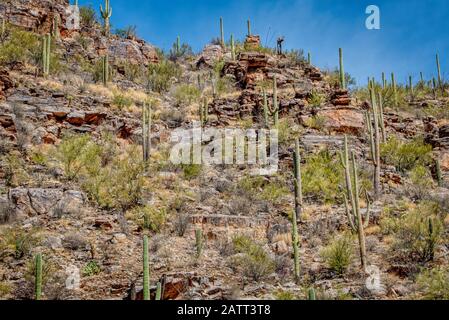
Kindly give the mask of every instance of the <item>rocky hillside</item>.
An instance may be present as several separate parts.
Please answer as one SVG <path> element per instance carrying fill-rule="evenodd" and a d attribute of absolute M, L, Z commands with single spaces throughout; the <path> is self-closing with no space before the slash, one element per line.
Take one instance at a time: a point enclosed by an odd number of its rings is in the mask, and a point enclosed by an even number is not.
<path fill-rule="evenodd" d="M 241 41 L 207 44 L 200 54 L 194 54 L 188 45 L 178 41 L 167 54 L 138 38 L 132 28 L 109 34 L 88 7 L 81 8 L 81 28 L 66 30 L 68 0 L 34 1 L 0 1 L 0 17 L 4 22 L 0 39 L 0 299 L 33 299 L 36 295 L 36 257 L 42 257 L 42 299 L 143 299 L 143 238 L 149 237 L 150 295 L 155 298 L 159 282 L 163 299 L 308 299 L 449 299 L 449 214 L 449 85 L 437 80 L 404 86 L 385 80 L 371 82 L 369 88 L 346 89 L 338 71 L 320 71 L 298 51 L 277 53 L 260 45 L 259 37 L 251 34 Z M 251 176 L 251 165 L 175 165 L 170 161 L 171 135 L 178 129 L 190 129 L 200 123 L 206 128 L 279 129 L 279 171 L 271 176 Z M 294 152 L 297 140 L 301 157 L 302 195 L 295 200 Z M 354 161 L 341 162 L 346 138 Z M 46 35 L 51 35 L 50 49 L 45 46 Z M 357 174 L 344 177 L 355 165 Z M 343 82 L 352 82 L 347 73 Z"/>

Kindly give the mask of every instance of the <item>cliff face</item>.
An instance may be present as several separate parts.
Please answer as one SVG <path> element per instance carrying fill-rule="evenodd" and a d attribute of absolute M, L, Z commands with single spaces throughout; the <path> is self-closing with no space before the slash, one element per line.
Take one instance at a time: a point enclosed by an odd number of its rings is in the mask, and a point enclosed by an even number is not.
<path fill-rule="evenodd" d="M 57 16 L 61 19 L 63 29 L 67 18 L 66 11 L 69 1 L 67 0 L 9 0 L 0 2 L 0 16 L 5 17 L 12 24 L 34 31 L 44 33 L 50 30 L 54 17 Z"/>

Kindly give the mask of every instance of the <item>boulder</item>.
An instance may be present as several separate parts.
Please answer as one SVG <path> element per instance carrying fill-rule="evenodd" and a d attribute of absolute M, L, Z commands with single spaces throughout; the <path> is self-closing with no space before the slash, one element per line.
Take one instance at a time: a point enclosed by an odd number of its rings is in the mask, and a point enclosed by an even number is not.
<path fill-rule="evenodd" d="M 213 67 L 214 63 L 220 60 L 223 56 L 224 55 L 222 47 L 219 45 L 207 45 L 203 50 L 201 54 L 196 63 L 197 67 L 205 66 L 208 67 Z"/>
<path fill-rule="evenodd" d="M 325 127 L 331 131 L 339 133 L 359 135 L 363 132 L 365 126 L 364 119 L 362 112 L 351 108 L 347 108 L 343 109 L 331 109 L 323 110 L 318 112 L 317 116 L 323 118 L 325 122 Z"/>

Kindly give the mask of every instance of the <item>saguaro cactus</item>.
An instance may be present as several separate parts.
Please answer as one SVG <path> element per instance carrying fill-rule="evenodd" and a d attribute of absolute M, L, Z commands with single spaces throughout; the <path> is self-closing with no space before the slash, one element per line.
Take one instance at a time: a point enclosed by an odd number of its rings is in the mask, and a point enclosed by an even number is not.
<path fill-rule="evenodd" d="M 160 282 L 158 282 L 157 285 L 155 300 L 161 300 L 162 287 Z"/>
<path fill-rule="evenodd" d="M 206 98 L 204 98 L 200 103 L 199 111 L 201 126 L 205 126 L 207 124 L 208 120 L 209 111 L 208 108 L 208 103 Z"/>
<path fill-rule="evenodd" d="M 384 110 L 383 105 L 383 99 L 382 94 L 379 90 L 378 94 L 379 118 L 380 127 L 382 136 L 382 143 L 386 143 L 387 141 L 387 136 L 385 126 Z"/>
<path fill-rule="evenodd" d="M 343 52 L 342 48 L 339 48 L 339 66 L 340 82 L 340 86 L 342 90 L 346 89 L 346 84 L 344 67 L 343 58 Z"/>
<path fill-rule="evenodd" d="M 301 218 L 301 213 L 303 204 L 302 191 L 301 168 L 301 160 L 299 144 L 299 140 L 296 140 L 295 145 L 295 151 L 293 155 L 294 161 L 294 175 L 295 197 L 295 211 L 292 217 L 292 241 L 294 256 L 294 273 L 295 279 L 298 283 L 300 276 L 299 250 L 298 222 Z"/>
<path fill-rule="evenodd" d="M 251 22 L 249 18 L 247 21 L 247 36 L 251 36 L 252 35 L 251 32 Z"/>
<path fill-rule="evenodd" d="M 223 48 L 225 47 L 224 32 L 224 26 L 223 19 L 224 18 L 220 17 L 220 43 Z"/>
<path fill-rule="evenodd" d="M 382 72 L 382 88 L 385 89 L 386 87 L 386 81 L 385 72 Z"/>
<path fill-rule="evenodd" d="M 195 232 L 195 239 L 196 243 L 195 245 L 196 251 L 196 255 L 198 259 L 201 256 L 203 248 L 203 234 L 201 229 L 196 229 Z"/>
<path fill-rule="evenodd" d="M 176 52 L 176 56 L 179 56 L 181 51 L 181 49 L 180 36 L 177 36 L 176 45 L 176 49 L 175 47 Z"/>
<path fill-rule="evenodd" d="M 41 300 L 42 292 L 42 256 L 40 253 L 36 255 L 35 260 L 35 300 Z"/>
<path fill-rule="evenodd" d="M 44 76 L 48 76 L 50 72 L 51 54 L 51 36 L 52 35 L 48 34 L 44 36 L 42 40 L 42 68 Z"/>
<path fill-rule="evenodd" d="M 277 129 L 279 126 L 279 104 L 278 100 L 277 83 L 277 79 L 275 75 L 273 78 L 273 109 L 272 111 L 274 119 L 274 124 Z"/>
<path fill-rule="evenodd" d="M 435 77 L 433 77 L 432 82 L 433 87 L 432 87 L 434 98 L 435 99 L 437 99 L 437 83 Z"/>
<path fill-rule="evenodd" d="M 398 106 L 397 88 L 396 85 L 395 77 L 394 73 L 391 73 L 392 86 L 393 94 L 393 106 L 396 107 Z"/>
<path fill-rule="evenodd" d="M 441 74 L 440 63 L 439 56 L 440 55 L 436 54 L 437 74 L 438 72 L 438 84 L 440 88 L 443 91 L 444 90 L 443 85 Z"/>
<path fill-rule="evenodd" d="M 412 76 L 409 76 L 409 83 L 410 97 L 412 101 L 414 98 L 414 87 L 413 85 Z"/>
<path fill-rule="evenodd" d="M 236 60 L 235 45 L 234 41 L 234 37 L 232 33 L 231 35 L 231 58 L 234 62 Z"/>
<path fill-rule="evenodd" d="M 100 7 L 100 9 L 101 15 L 104 20 L 104 31 L 105 35 L 109 35 L 110 31 L 110 19 L 112 15 L 112 9 L 110 5 L 110 1 L 109 0 L 105 0 L 105 5 L 104 10 L 101 4 Z"/>
<path fill-rule="evenodd" d="M 265 88 L 263 90 L 263 107 L 264 117 L 265 127 L 268 128 L 270 127 L 269 121 L 269 117 L 268 102 L 267 96 Z"/>
<path fill-rule="evenodd" d="M 56 14 L 53 18 L 52 30 L 51 33 L 53 37 L 58 38 L 59 38 L 60 34 L 59 29 L 59 16 L 57 15 Z"/>
<path fill-rule="evenodd" d="M 380 141 L 379 124 L 381 117 L 379 114 L 377 103 L 376 102 L 375 91 L 372 87 L 370 93 L 372 112 L 372 123 L 371 118 L 368 113 L 367 119 L 368 133 L 369 133 L 371 150 L 371 154 L 374 170 L 373 184 L 375 193 L 375 198 L 378 199 L 381 193 L 380 186 L 380 164 L 381 166 L 380 157 Z"/>
<path fill-rule="evenodd" d="M 148 244 L 148 237 L 145 235 L 143 238 L 143 299 L 146 300 L 150 300 L 149 280 L 150 276 L 149 265 L 149 259 L 148 255 L 149 251 Z"/>
<path fill-rule="evenodd" d="M 316 300 L 316 293 L 314 288 L 309 288 L 308 293 L 308 300 Z"/>
<path fill-rule="evenodd" d="M 103 85 L 106 86 L 108 85 L 110 72 L 109 63 L 109 57 L 110 56 L 106 55 L 102 58 L 102 77 Z"/>
<path fill-rule="evenodd" d="M 344 195 L 345 209 L 349 224 L 353 232 L 357 232 L 358 236 L 360 253 L 361 264 L 364 271 L 366 272 L 367 263 L 365 238 L 364 229 L 368 226 L 369 222 L 370 204 L 368 195 L 366 193 L 367 207 L 364 221 L 363 219 L 360 206 L 359 193 L 358 172 L 354 152 L 351 152 L 352 172 L 352 178 L 351 175 L 348 146 L 348 140 L 345 135 L 344 144 L 344 150 L 341 156 L 343 167 L 344 167 L 346 184 L 346 192 Z M 349 207 L 348 198 L 351 205 L 351 208 Z M 352 181 L 354 181 L 354 186 L 352 182 Z"/>
<path fill-rule="evenodd" d="M 152 115 L 152 110 L 150 104 L 144 103 L 142 113 L 142 140 L 143 160 L 147 168 L 148 164 L 150 158 L 151 148 L 151 137 Z"/>
<path fill-rule="evenodd" d="M 312 63 L 311 57 L 311 53 L 309 52 L 308 51 L 308 56 L 307 60 L 309 65 L 313 64 Z"/>

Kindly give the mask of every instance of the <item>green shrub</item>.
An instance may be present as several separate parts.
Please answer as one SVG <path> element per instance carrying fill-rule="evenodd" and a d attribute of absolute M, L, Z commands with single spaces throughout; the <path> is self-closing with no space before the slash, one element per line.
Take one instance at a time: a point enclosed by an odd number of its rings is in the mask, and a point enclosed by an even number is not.
<path fill-rule="evenodd" d="M 337 157 L 333 157 L 328 151 L 321 151 L 320 153 L 313 155 L 307 157 L 302 172 L 303 190 L 304 196 L 315 198 L 325 202 L 334 202 L 336 199 L 340 191 L 340 186 L 343 185 L 343 169 L 341 163 Z"/>
<path fill-rule="evenodd" d="M 91 153 L 86 152 L 93 144 L 90 135 L 66 135 L 61 142 L 57 147 L 55 155 L 54 155 L 57 160 L 59 160 L 63 167 L 66 176 L 69 180 L 73 180 L 83 168 L 85 164 L 89 162 L 92 159 L 86 159 L 86 155 Z"/>
<path fill-rule="evenodd" d="M 353 237 L 349 234 L 345 234 L 340 236 L 333 240 L 331 244 L 324 248 L 321 254 L 326 263 L 327 267 L 333 271 L 340 276 L 345 274 L 350 265 L 352 261 L 353 255 Z"/>
<path fill-rule="evenodd" d="M 82 276 L 85 277 L 90 277 L 98 274 L 101 272 L 101 268 L 100 267 L 96 261 L 91 261 L 85 265 L 82 270 Z"/>
<path fill-rule="evenodd" d="M 131 216 L 133 220 L 138 221 L 138 223 L 142 228 L 158 233 L 160 232 L 166 223 L 168 214 L 167 213 L 167 209 L 164 207 L 159 209 L 152 206 L 145 206 L 143 207 L 138 207 L 134 209 L 130 212 L 130 216 Z"/>
<path fill-rule="evenodd" d="M 327 80 L 331 87 L 338 88 L 340 87 L 340 73 L 338 68 L 333 69 L 335 70 L 326 70 L 325 73 L 326 77 L 327 75 Z M 356 84 L 356 80 L 349 73 L 345 73 L 345 77 L 347 86 L 357 85 Z"/>
<path fill-rule="evenodd" d="M 420 263 L 425 263 L 433 260 L 436 248 L 441 243 L 444 229 L 441 220 L 434 212 L 438 209 L 431 203 L 425 202 L 414 208 L 410 209 L 396 217 L 386 217 L 382 219 L 381 224 L 384 231 L 394 235 L 394 240 L 391 249 L 392 253 L 391 257 L 396 261 L 400 262 L 409 263 L 413 262 Z"/>
<path fill-rule="evenodd" d="M 409 173 L 411 185 L 409 189 L 411 195 L 417 198 L 417 199 L 421 199 L 428 195 L 430 190 L 435 186 L 435 184 L 429 169 L 422 165 L 417 165 Z"/>
<path fill-rule="evenodd" d="M 387 143 L 381 145 L 381 156 L 383 161 L 388 164 L 395 166 L 398 171 L 405 172 L 410 170 L 419 165 L 425 166 L 430 163 L 432 159 L 431 154 L 432 150 L 432 146 L 425 144 L 422 138 L 416 138 L 410 142 L 406 141 L 402 141 L 393 136 L 389 139 Z"/>
<path fill-rule="evenodd" d="M 137 27 L 135 26 L 127 26 L 126 28 L 122 29 L 116 29 L 114 33 L 121 38 L 126 39 L 130 38 L 134 38 L 137 36 L 137 32 L 136 31 Z"/>
<path fill-rule="evenodd" d="M 276 300 L 285 301 L 298 300 L 298 297 L 293 293 L 288 291 L 282 290 L 280 290 L 276 292 L 275 295 L 274 294 Z"/>
<path fill-rule="evenodd" d="M 231 262 L 236 266 L 241 267 L 243 271 L 243 275 L 255 281 L 260 281 L 275 271 L 275 263 L 261 245 L 257 244 L 254 240 L 244 236 L 240 236 L 233 239 L 234 249 L 239 255 L 234 256 Z"/>
<path fill-rule="evenodd" d="M 126 95 L 121 92 L 118 91 L 114 93 L 112 104 L 120 109 L 127 108 L 125 107 L 129 107 L 133 104 L 133 100 Z"/>
<path fill-rule="evenodd" d="M 202 166 L 197 164 L 184 164 L 186 165 L 182 165 L 183 175 L 184 173 L 184 178 L 187 180 L 192 180 L 200 176 L 200 175 L 202 171 Z"/>
<path fill-rule="evenodd" d="M 441 266 L 430 270 L 425 270 L 418 276 L 417 281 L 419 291 L 423 294 L 423 298 L 427 300 L 449 300 L 449 268 Z"/>
<path fill-rule="evenodd" d="M 157 64 L 150 64 L 148 71 L 148 84 L 150 89 L 156 92 L 160 93 L 167 92 L 170 88 L 175 79 L 179 79 L 182 73 L 180 67 L 174 63 L 165 59 Z"/>
<path fill-rule="evenodd" d="M 26 256 L 30 255 L 32 249 L 39 244 L 40 238 L 36 230 L 23 230 L 16 228 L 8 228 L 3 230 L 2 229 L 0 240 L 0 258 L 3 258 L 7 256 L 12 256 L 17 259 L 20 259 Z"/>
<path fill-rule="evenodd" d="M 90 5 L 88 6 L 81 6 L 80 9 L 80 18 L 82 26 L 84 26 L 90 28 L 94 27 L 98 23 L 95 9 Z"/>
<path fill-rule="evenodd" d="M 5 185 L 9 187 L 17 187 L 24 184 L 29 181 L 29 176 L 26 170 L 25 163 L 23 158 L 14 153 L 9 153 L 1 158 L 2 165 L 4 173 Z"/>
<path fill-rule="evenodd" d="M 21 30 L 16 27 L 9 27 L 8 25 L 9 36 L 0 47 L 0 64 L 7 64 L 15 62 L 38 64 L 41 53 L 41 45 L 38 36 L 31 32 Z"/>
<path fill-rule="evenodd" d="M 198 88 L 195 86 L 187 84 L 183 84 L 179 86 L 175 89 L 174 96 L 177 105 L 180 106 L 189 105 L 193 103 L 193 102 L 197 102 L 200 97 L 201 94 Z"/>
<path fill-rule="evenodd" d="M 4 282 L 0 282 L 0 299 L 2 299 L 9 295 L 11 291 L 12 290 L 10 285 Z"/>

